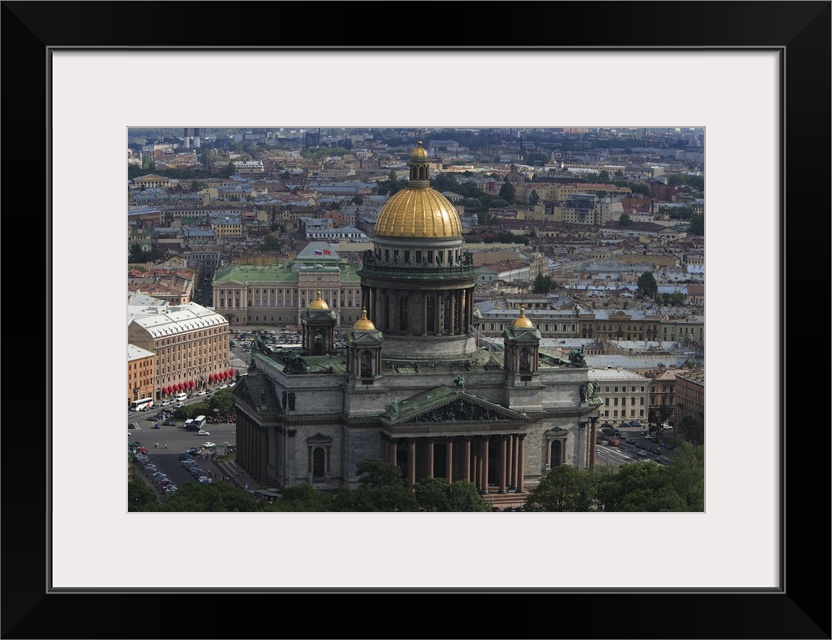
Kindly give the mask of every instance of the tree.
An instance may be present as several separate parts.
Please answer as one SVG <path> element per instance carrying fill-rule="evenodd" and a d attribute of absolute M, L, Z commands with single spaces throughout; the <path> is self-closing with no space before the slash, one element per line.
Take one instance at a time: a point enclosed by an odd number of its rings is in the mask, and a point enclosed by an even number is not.
<path fill-rule="evenodd" d="M 155 491 L 141 478 L 137 477 L 128 481 L 128 512 L 141 511 L 145 511 L 153 509 L 158 505 L 158 500 Z"/>
<path fill-rule="evenodd" d="M 590 492 L 591 484 L 589 474 L 585 471 L 576 469 L 569 465 L 559 465 L 548 471 L 525 501 L 525 510 L 530 511 L 563 512 L 589 511 L 592 503 Z"/>
<path fill-rule="evenodd" d="M 219 389 L 211 398 L 210 403 L 211 411 L 217 410 L 217 413 L 222 414 L 228 414 L 232 413 L 234 409 L 235 401 L 232 391 L 229 389 Z"/>
<path fill-rule="evenodd" d="M 598 181 L 602 183 L 606 183 L 610 181 L 610 175 L 608 171 L 604 170 L 603 170 L 598 173 Z"/>
<path fill-rule="evenodd" d="M 532 288 L 532 293 L 541 294 L 549 293 L 553 286 L 553 282 L 550 276 L 546 276 L 539 272 L 535 279 Z"/>
<path fill-rule="evenodd" d="M 632 224 L 632 220 L 629 214 L 626 213 L 622 213 L 619 218 L 619 225 L 622 227 L 630 227 Z"/>
<path fill-rule="evenodd" d="M 231 483 L 202 484 L 193 482 L 186 482 L 174 493 L 168 494 L 158 510 L 163 511 L 190 512 L 249 512 L 260 511 L 260 507 L 256 500 L 250 494 Z"/>
<path fill-rule="evenodd" d="M 128 261 L 131 263 L 136 263 L 143 262 L 144 253 L 139 243 L 135 243 L 131 245 L 130 250 Z"/>
<path fill-rule="evenodd" d="M 667 468 L 654 462 L 640 462 L 621 465 L 613 475 L 609 473 L 599 476 L 596 494 L 599 506 L 602 510 L 610 512 L 630 512 L 685 511 L 684 502 L 673 490 L 669 482 Z"/>
<path fill-rule="evenodd" d="M 354 196 L 351 201 L 351 203 L 359 206 L 363 204 L 363 199 L 359 196 Z"/>
<path fill-rule="evenodd" d="M 295 512 L 327 512 L 332 510 L 333 502 L 333 495 L 318 491 L 308 484 L 300 484 L 286 487 L 282 492 L 280 499 L 263 507 L 262 511 Z"/>
<path fill-rule="evenodd" d="M 264 238 L 261 246 L 261 250 L 266 251 L 274 251 L 280 249 L 280 243 L 279 239 L 274 236 L 270 235 Z"/>
<path fill-rule="evenodd" d="M 694 446 L 686 442 L 675 448 L 668 474 L 670 483 L 677 494 L 685 501 L 686 511 L 704 511 L 704 446 Z"/>
<path fill-rule="evenodd" d="M 693 235 L 702 236 L 704 235 L 704 215 L 696 213 L 691 217 L 688 228 L 688 232 Z"/>
<path fill-rule="evenodd" d="M 332 510 L 342 512 L 402 512 L 419 511 L 415 493 L 407 488 L 402 472 L 398 465 L 387 463 L 377 459 L 364 459 L 357 464 L 356 471 L 359 477 L 359 486 L 354 489 L 344 488 L 334 497 Z"/>
<path fill-rule="evenodd" d="M 476 486 L 469 481 L 461 480 L 450 483 L 442 478 L 426 478 L 415 485 L 414 492 L 420 511 L 437 512 L 477 512 L 490 511 L 490 507 L 481 496 Z"/>
<path fill-rule="evenodd" d="M 386 486 L 405 486 L 405 481 L 401 469 L 398 465 L 384 462 L 378 459 L 366 459 L 359 462 L 356 467 L 356 471 L 359 478 L 359 482 L 365 486 L 379 487 Z"/>
<path fill-rule="evenodd" d="M 535 189 L 532 189 L 532 190 L 529 197 L 529 204 L 533 206 L 539 203 L 540 201 L 540 197 Z"/>
<path fill-rule="evenodd" d="M 704 426 L 701 421 L 692 416 L 684 416 L 677 427 L 688 443 L 697 446 L 702 445 L 704 440 Z"/>
<path fill-rule="evenodd" d="M 499 197 L 507 203 L 511 204 L 515 203 L 516 199 L 515 189 L 513 185 L 506 179 L 501 186 L 499 193 Z"/>
<path fill-rule="evenodd" d="M 645 272 L 637 279 L 637 284 L 638 292 L 644 297 L 653 297 L 657 293 L 658 287 L 652 272 Z"/>

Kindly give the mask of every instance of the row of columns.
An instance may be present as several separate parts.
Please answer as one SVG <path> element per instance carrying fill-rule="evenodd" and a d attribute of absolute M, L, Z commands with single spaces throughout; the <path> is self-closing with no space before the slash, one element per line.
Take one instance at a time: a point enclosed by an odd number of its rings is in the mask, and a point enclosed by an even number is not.
<path fill-rule="evenodd" d="M 421 292 L 420 301 L 416 304 L 413 292 L 373 287 L 363 289 L 363 306 L 367 308 L 368 315 L 380 330 L 390 332 L 404 331 L 412 335 L 466 335 L 473 325 L 473 302 L 474 288 L 447 291 L 435 290 Z M 429 309 L 428 300 L 431 296 L 434 301 L 433 310 Z M 403 314 L 406 329 L 400 329 L 403 319 Z M 418 317 L 419 323 L 413 322 Z"/>
<path fill-rule="evenodd" d="M 492 443 L 495 443 L 495 483 L 498 493 L 516 492 L 521 494 L 524 489 L 524 444 L 525 434 L 499 434 L 478 436 L 452 436 L 444 438 L 430 437 L 421 438 L 411 437 L 398 438 L 388 437 L 382 439 L 382 459 L 391 464 L 400 464 L 401 452 L 405 452 L 406 460 L 403 466 L 408 487 L 412 488 L 420 480 L 431 477 L 444 477 L 450 482 L 461 479 L 473 482 L 482 494 L 491 493 L 489 479 L 491 475 L 489 454 Z M 440 474 L 435 467 L 437 443 L 445 447 L 445 469 Z M 454 467 L 456 461 L 461 461 L 461 468 Z"/>
<path fill-rule="evenodd" d="M 236 439 L 237 445 L 236 462 L 241 466 L 254 478 L 260 481 L 264 481 L 267 473 L 267 434 L 259 429 L 247 419 L 238 414 L 236 428 Z"/>

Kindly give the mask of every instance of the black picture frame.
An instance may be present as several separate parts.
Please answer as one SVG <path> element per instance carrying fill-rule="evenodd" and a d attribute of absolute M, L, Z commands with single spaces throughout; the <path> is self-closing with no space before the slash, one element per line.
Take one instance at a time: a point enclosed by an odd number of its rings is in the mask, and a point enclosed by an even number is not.
<path fill-rule="evenodd" d="M 779 49 L 783 76 L 782 180 L 784 184 L 780 283 L 782 290 L 781 345 L 768 347 L 781 364 L 783 479 L 781 589 L 773 591 L 646 593 L 575 591 L 570 593 L 335 590 L 276 594 L 267 592 L 178 594 L 51 593 L 48 587 L 49 557 L 46 542 L 49 521 L 50 429 L 58 428 L 55 414 L 39 394 L 49 390 L 50 334 L 55 312 L 26 318 L 26 335 L 41 333 L 45 356 L 34 359 L 29 341 L 20 359 L 7 355 L 2 365 L 7 394 L 7 420 L 2 431 L 2 630 L 2 638 L 204 638 L 285 637 L 724 638 L 830 638 L 830 484 L 827 439 L 813 453 L 804 433 L 813 427 L 817 410 L 803 383 L 793 411 L 785 411 L 786 375 L 814 378 L 819 367 L 803 362 L 813 343 L 786 346 L 786 310 L 797 307 L 798 295 L 814 273 L 828 274 L 830 166 L 830 2 L 555 2 L 403 4 L 385 3 L 2 2 L 3 172 L 6 188 L 6 244 L 20 244 L 20 232 L 47 239 L 43 279 L 20 278 L 6 270 L 6 300 L 40 304 L 40 283 L 49 293 L 49 214 L 48 153 L 43 174 L 13 160 L 18 152 L 30 160 L 48 150 L 50 50 L 65 47 L 96 49 L 139 47 L 208 49 L 265 47 L 388 48 L 460 48 L 472 50 L 537 47 L 659 50 L 682 47 L 706 50 Z M 262 29 L 245 17 L 277 11 L 276 22 L 292 28 Z M 6 315 L 6 344 L 14 355 L 21 327 Z M 20 409 L 19 389 L 36 389 L 36 404 Z M 815 317 L 797 319 L 791 318 L 807 337 L 817 321 Z M 32 222 L 45 224 L 41 234 L 33 233 Z M 790 248 L 793 270 L 784 269 Z M 825 258 L 822 270 L 816 269 L 819 256 Z M 413 17 L 413 27 L 398 16 Z M 39 215 L 42 194 L 46 215 Z M 214 27 L 182 28 L 197 23 Z"/>

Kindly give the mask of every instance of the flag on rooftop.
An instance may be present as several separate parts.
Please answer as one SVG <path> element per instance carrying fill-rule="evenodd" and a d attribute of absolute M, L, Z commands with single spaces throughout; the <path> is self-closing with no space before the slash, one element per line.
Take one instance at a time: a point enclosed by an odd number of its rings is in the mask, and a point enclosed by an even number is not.
<path fill-rule="evenodd" d="M 315 255 L 323 255 L 323 251 L 319 249 L 315 249 L 314 252 Z"/>

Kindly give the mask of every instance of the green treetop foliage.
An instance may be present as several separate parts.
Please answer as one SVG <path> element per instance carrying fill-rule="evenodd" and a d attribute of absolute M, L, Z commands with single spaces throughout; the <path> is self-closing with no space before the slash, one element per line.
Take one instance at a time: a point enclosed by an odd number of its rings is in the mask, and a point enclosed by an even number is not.
<path fill-rule="evenodd" d="M 624 227 L 628 227 L 632 226 L 632 220 L 629 214 L 623 212 L 619 217 L 618 222 L 619 226 Z"/>
<path fill-rule="evenodd" d="M 699 236 L 704 236 L 704 214 L 695 213 L 690 220 L 688 229 L 688 233 Z"/>
<path fill-rule="evenodd" d="M 210 405 L 212 413 L 216 409 L 218 414 L 229 414 L 233 412 L 235 403 L 233 393 L 231 389 L 220 389 L 210 398 Z"/>
<path fill-rule="evenodd" d="M 300 484 L 287 487 L 283 490 L 280 499 L 264 506 L 262 511 L 295 512 L 327 512 L 333 509 L 333 496 L 328 493 L 318 491 L 308 484 Z"/>
<path fill-rule="evenodd" d="M 692 416 L 684 416 L 676 427 L 689 443 L 696 445 L 702 445 L 704 441 L 704 427 L 703 422 Z"/>
<path fill-rule="evenodd" d="M 261 506 L 248 492 L 241 490 L 232 483 L 222 483 L 202 484 L 194 482 L 187 482 L 175 492 L 167 495 L 158 508 L 152 510 L 165 511 L 190 512 L 252 512 L 261 510 Z"/>
<path fill-rule="evenodd" d="M 652 461 L 641 461 L 620 465 L 599 465 L 591 469 L 578 470 L 566 465 L 554 466 L 526 499 L 525 509 L 531 511 L 584 511 L 631 512 L 702 511 L 704 507 L 704 449 L 683 442 L 674 451 L 669 465 L 660 465 Z"/>
<path fill-rule="evenodd" d="M 540 197 L 537 191 L 538 190 L 533 189 L 532 190 L 529 196 L 529 204 L 533 206 L 539 203 L 540 201 Z"/>
<path fill-rule="evenodd" d="M 467 480 L 458 480 L 452 483 L 442 478 L 427 478 L 415 484 L 414 491 L 418 506 L 420 511 L 437 512 L 479 512 L 490 511 L 490 507 L 480 495 L 476 485 Z"/>
<path fill-rule="evenodd" d="M 141 477 L 135 477 L 128 482 L 128 511 L 145 511 L 155 509 L 158 504 L 157 494 Z"/>
<path fill-rule="evenodd" d="M 551 277 L 538 272 L 533 283 L 532 289 L 532 293 L 539 294 L 545 294 L 550 292 L 554 286 L 554 283 Z"/>
<path fill-rule="evenodd" d="M 509 204 L 515 203 L 516 199 L 515 189 L 513 185 L 506 179 L 501 186 L 499 193 L 499 197 L 504 201 Z"/>
<path fill-rule="evenodd" d="M 589 511 L 592 503 L 591 489 L 593 483 L 589 474 L 568 465 L 559 465 L 552 468 L 541 480 L 537 486 L 525 501 L 525 511 L 570 512 Z"/>
<path fill-rule="evenodd" d="M 686 302 L 686 296 L 680 292 L 675 292 L 671 293 L 666 293 L 658 294 L 657 300 L 660 304 L 670 306 L 683 306 Z"/>
<path fill-rule="evenodd" d="M 658 286 L 652 272 L 645 272 L 638 277 L 637 284 L 638 292 L 645 297 L 654 297 L 658 291 Z"/>
<path fill-rule="evenodd" d="M 271 235 L 267 235 L 263 240 L 261 246 L 261 250 L 266 251 L 274 251 L 280 249 L 280 242 L 278 238 Z"/>

